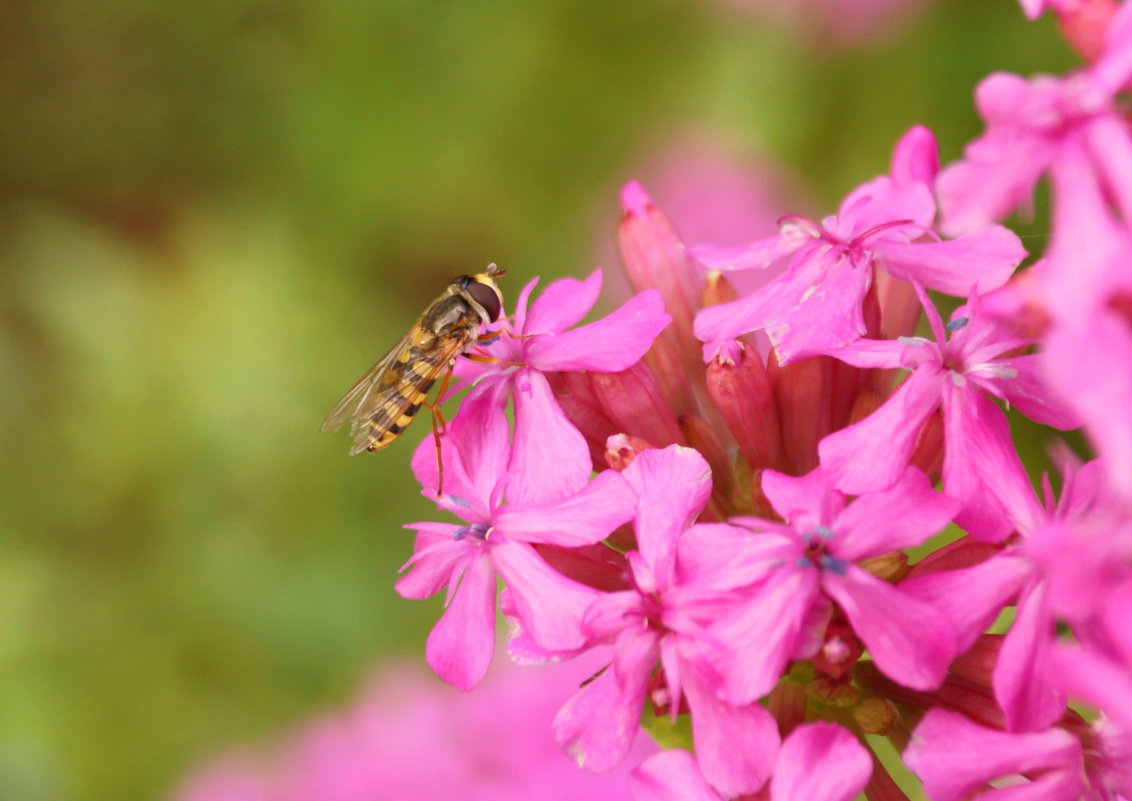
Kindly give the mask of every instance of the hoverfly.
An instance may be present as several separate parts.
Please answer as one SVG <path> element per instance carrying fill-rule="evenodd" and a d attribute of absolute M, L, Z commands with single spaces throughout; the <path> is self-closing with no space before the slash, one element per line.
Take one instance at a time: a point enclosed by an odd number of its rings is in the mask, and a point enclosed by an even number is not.
<path fill-rule="evenodd" d="M 450 378 L 456 358 L 465 353 L 480 336 L 481 329 L 499 318 L 502 308 L 502 295 L 495 280 L 506 272 L 492 263 L 482 273 L 461 276 L 453 280 L 442 295 L 431 303 L 405 336 L 358 380 L 329 413 L 320 429 L 324 431 L 336 430 L 348 421 L 354 444 L 349 454 L 379 450 L 389 445 L 407 428 L 422 404 L 434 412 L 433 432 L 437 442 L 438 472 L 440 459 L 439 438 L 435 419 L 439 414 L 438 405 Z M 443 379 L 436 402 L 429 403 L 424 399 L 441 375 Z"/>

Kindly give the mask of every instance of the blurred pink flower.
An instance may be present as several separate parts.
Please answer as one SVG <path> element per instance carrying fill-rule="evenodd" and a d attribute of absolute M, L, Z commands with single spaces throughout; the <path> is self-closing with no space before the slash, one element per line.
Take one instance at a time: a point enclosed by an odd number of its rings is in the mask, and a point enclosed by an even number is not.
<path fill-rule="evenodd" d="M 474 694 L 462 694 L 409 665 L 384 668 L 353 707 L 312 720 L 274 746 L 250 748 L 223 756 L 195 771 L 173 794 L 175 801 L 441 801 L 571 801 L 582 798 L 603 801 L 629 798 L 627 772 L 656 748 L 642 737 L 624 767 L 598 776 L 579 769 L 557 747 L 549 725 L 563 698 L 601 664 L 590 659 L 565 664 L 524 669 L 501 661 Z"/>
<path fill-rule="evenodd" d="M 817 37 L 849 45 L 861 43 L 898 32 L 900 28 L 909 24 L 928 2 L 924 0 L 725 0 L 728 5 L 779 20 L 813 34 Z"/>

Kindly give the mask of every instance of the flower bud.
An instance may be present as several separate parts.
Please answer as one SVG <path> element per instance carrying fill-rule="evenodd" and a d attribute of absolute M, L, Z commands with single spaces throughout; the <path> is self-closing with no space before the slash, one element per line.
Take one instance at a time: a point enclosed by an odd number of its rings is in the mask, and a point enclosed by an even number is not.
<path fill-rule="evenodd" d="M 762 361 L 752 348 L 740 342 L 738 362 L 731 364 L 717 358 L 707 367 L 707 387 L 710 395 L 751 468 L 755 470 L 768 467 L 776 467 L 780 462 L 780 434 L 779 419 L 773 389 Z"/>

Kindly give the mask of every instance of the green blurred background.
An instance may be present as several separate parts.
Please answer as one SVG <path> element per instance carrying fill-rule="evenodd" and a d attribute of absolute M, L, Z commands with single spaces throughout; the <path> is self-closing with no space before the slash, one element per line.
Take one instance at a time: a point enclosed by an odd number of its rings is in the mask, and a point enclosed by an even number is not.
<path fill-rule="evenodd" d="M 714 133 L 741 153 L 775 162 L 828 212 L 851 186 L 885 170 L 892 143 L 913 122 L 936 129 L 946 161 L 981 128 L 970 101 L 973 84 L 992 69 L 1057 71 L 1073 61 L 1050 21 L 1027 25 L 1013 0 L 939 0 L 882 36 L 842 46 L 830 18 L 785 24 L 707 1 L 416 2 L 385 0 L 143 2 L 139 0 L 2 0 L 0 12 L 0 459 L 0 800 L 35 801 L 162 798 L 199 759 L 256 739 L 348 697 L 371 666 L 394 653 L 418 654 L 440 604 L 402 602 L 392 590 L 397 568 L 411 551 L 404 523 L 434 516 L 411 480 L 407 459 L 427 424 L 378 456 L 347 458 L 348 437 L 318 434 L 319 423 L 341 392 L 398 337 L 453 275 L 498 261 L 511 294 L 530 277 L 587 274 L 615 236 L 618 188 L 627 178 L 659 172 L 666 143 L 687 127 Z"/>

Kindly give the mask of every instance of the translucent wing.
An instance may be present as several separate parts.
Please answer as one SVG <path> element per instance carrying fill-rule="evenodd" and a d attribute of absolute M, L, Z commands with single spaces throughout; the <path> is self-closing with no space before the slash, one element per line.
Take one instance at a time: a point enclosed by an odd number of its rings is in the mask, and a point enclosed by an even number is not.
<path fill-rule="evenodd" d="M 380 396 L 388 392 L 390 388 L 396 388 L 399 382 L 400 365 L 404 364 L 406 356 L 412 345 L 411 335 L 406 335 L 383 357 L 368 370 L 339 401 L 327 416 L 321 426 L 321 431 L 334 431 L 347 422 L 355 422 L 360 419 L 367 420 L 381 403 Z"/>

